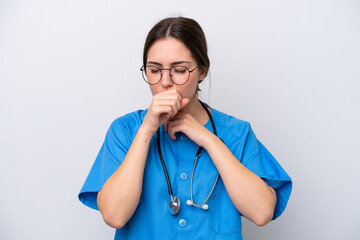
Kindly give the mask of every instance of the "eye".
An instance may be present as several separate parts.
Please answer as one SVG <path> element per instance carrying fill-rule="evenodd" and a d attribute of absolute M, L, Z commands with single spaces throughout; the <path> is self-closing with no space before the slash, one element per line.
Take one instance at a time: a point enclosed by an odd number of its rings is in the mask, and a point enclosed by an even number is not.
<path fill-rule="evenodd" d="M 180 66 L 176 67 L 173 68 L 176 74 L 182 74 L 186 73 L 187 69 L 187 68 Z"/>
<path fill-rule="evenodd" d="M 155 74 L 160 72 L 160 69 L 158 67 L 152 66 L 147 66 L 146 68 L 146 72 L 149 73 Z"/>

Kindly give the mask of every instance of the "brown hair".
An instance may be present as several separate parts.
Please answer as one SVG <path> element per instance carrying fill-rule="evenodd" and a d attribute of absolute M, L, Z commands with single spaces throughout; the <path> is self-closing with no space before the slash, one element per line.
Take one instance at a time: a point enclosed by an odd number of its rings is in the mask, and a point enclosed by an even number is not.
<path fill-rule="evenodd" d="M 144 47 L 143 58 L 143 65 L 145 66 L 147 61 L 147 57 L 148 51 L 155 41 L 160 39 L 172 37 L 182 42 L 190 51 L 197 62 L 200 70 L 208 72 L 210 65 L 210 61 L 207 52 L 207 45 L 205 35 L 200 25 L 194 20 L 189 18 L 181 17 L 173 17 L 164 19 L 157 23 L 150 31 L 146 39 Z"/>

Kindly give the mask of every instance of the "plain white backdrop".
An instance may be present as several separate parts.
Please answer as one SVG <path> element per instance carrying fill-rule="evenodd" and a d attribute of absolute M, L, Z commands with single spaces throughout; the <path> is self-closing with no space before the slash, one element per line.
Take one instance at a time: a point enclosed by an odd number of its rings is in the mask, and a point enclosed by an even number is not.
<path fill-rule="evenodd" d="M 201 86 L 201 97 L 213 107 L 250 122 L 257 136 L 276 158 L 293 179 L 293 190 L 287 209 L 279 219 L 261 228 L 246 220 L 242 222 L 244 239 L 294 240 L 313 239 L 359 239 L 360 199 L 358 174 L 360 169 L 360 158 L 358 153 L 360 128 L 360 2 L 347 0 L 263 1 L 92 1 L 0 0 L 0 239 L 113 239 L 114 231 L 103 222 L 99 212 L 87 208 L 78 201 L 77 196 L 103 141 L 108 127 L 114 119 L 131 111 L 147 108 L 152 96 L 139 71 L 142 64 L 142 49 L 147 33 L 156 22 L 165 17 L 180 15 L 196 19 L 202 26 L 208 40 L 211 63 L 210 75 Z"/>

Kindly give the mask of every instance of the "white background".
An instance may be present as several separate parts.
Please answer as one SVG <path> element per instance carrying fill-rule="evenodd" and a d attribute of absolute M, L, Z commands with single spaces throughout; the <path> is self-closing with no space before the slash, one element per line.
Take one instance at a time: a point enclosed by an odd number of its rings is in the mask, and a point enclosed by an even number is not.
<path fill-rule="evenodd" d="M 250 122 L 257 136 L 278 160 L 295 182 L 287 209 L 279 219 L 261 228 L 244 219 L 244 239 L 302 240 L 307 239 L 358 239 L 360 219 L 359 155 L 360 89 L 360 2 L 347 0 L 263 1 L 89 1 L 82 0 L 68 1 L 52 0 L 12 1 L 0 0 L 0 239 L 113 239 L 114 231 L 103 222 L 99 213 L 84 206 L 77 200 L 77 195 L 101 146 L 110 123 L 116 118 L 134 110 L 147 108 L 152 96 L 139 71 L 142 64 L 142 50 L 146 34 L 156 22 L 165 17 L 180 15 L 197 19 L 207 36 L 211 63 L 210 75 L 202 85 L 202 99 L 217 109 Z"/>

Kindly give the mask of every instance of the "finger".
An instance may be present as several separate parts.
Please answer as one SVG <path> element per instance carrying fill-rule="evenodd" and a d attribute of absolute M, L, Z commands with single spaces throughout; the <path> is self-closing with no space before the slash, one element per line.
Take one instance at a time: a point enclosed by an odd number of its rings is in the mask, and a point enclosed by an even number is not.
<path fill-rule="evenodd" d="M 174 140 L 176 139 L 176 133 L 179 132 L 184 132 L 184 119 L 179 119 L 175 120 L 172 120 L 168 122 L 167 127 L 167 131 L 171 139 Z"/>
<path fill-rule="evenodd" d="M 181 112 L 181 109 L 175 116 L 170 119 L 173 121 L 179 119 L 184 119 L 189 118 L 187 119 L 192 119 L 192 116 L 189 114 Z"/>
<path fill-rule="evenodd" d="M 177 93 L 177 90 L 176 89 L 173 89 L 164 91 L 158 93 L 158 95 L 165 94 L 172 94 Z"/>
<path fill-rule="evenodd" d="M 179 92 L 175 90 L 171 90 L 167 91 L 161 92 L 153 96 L 156 97 L 157 97 L 165 99 L 171 99 L 176 98 L 180 101 L 182 98 Z"/>
<path fill-rule="evenodd" d="M 154 95 L 154 99 L 178 99 L 176 100 L 181 101 L 182 98 L 181 97 L 178 93 L 168 93 L 162 92 L 164 93 L 161 93 Z"/>
<path fill-rule="evenodd" d="M 155 115 L 160 117 L 162 116 L 166 116 L 168 119 L 173 114 L 171 106 L 163 106 L 159 105 L 161 106 L 155 105 L 157 106 L 153 106 L 152 109 L 153 114 L 155 114 Z"/>
<path fill-rule="evenodd" d="M 172 108 L 172 112 L 170 116 L 171 117 L 173 117 L 179 110 L 180 105 L 179 101 L 178 101 L 174 99 L 164 99 L 160 100 L 156 100 L 154 103 L 154 105 L 159 106 L 168 106 Z"/>
<path fill-rule="evenodd" d="M 164 125 L 165 132 L 168 132 L 169 126 L 169 124 L 172 120 L 171 116 L 165 120 Z"/>
<path fill-rule="evenodd" d="M 168 123 L 170 119 L 169 117 L 169 120 L 165 121 L 164 125 L 165 131 L 166 133 L 168 130 Z"/>
<path fill-rule="evenodd" d="M 160 97 L 164 99 L 175 99 L 177 100 L 178 108 L 179 109 L 181 109 L 181 105 L 180 103 L 182 99 L 182 98 L 179 92 L 175 89 L 171 90 L 163 92 L 162 92 L 158 94 L 159 96 Z"/>
<path fill-rule="evenodd" d="M 175 90 L 171 92 L 171 95 L 163 96 L 175 101 L 174 107 L 176 107 L 176 109 L 174 109 L 174 113 L 173 117 L 181 108 L 181 102 L 182 98 L 180 94 Z"/>
<path fill-rule="evenodd" d="M 158 95 L 154 96 L 153 103 L 155 105 L 170 105 L 173 107 L 173 111 L 175 115 L 178 112 L 181 107 L 181 96 L 178 94 L 172 95 Z"/>
<path fill-rule="evenodd" d="M 181 109 L 186 106 L 189 102 L 189 98 L 185 98 L 181 99 L 181 104 L 180 109 Z"/>
<path fill-rule="evenodd" d="M 170 114 L 169 116 L 165 116 L 163 119 L 162 121 L 161 119 L 161 125 L 164 125 L 164 129 L 166 133 L 168 130 L 168 124 L 171 118 Z"/>

